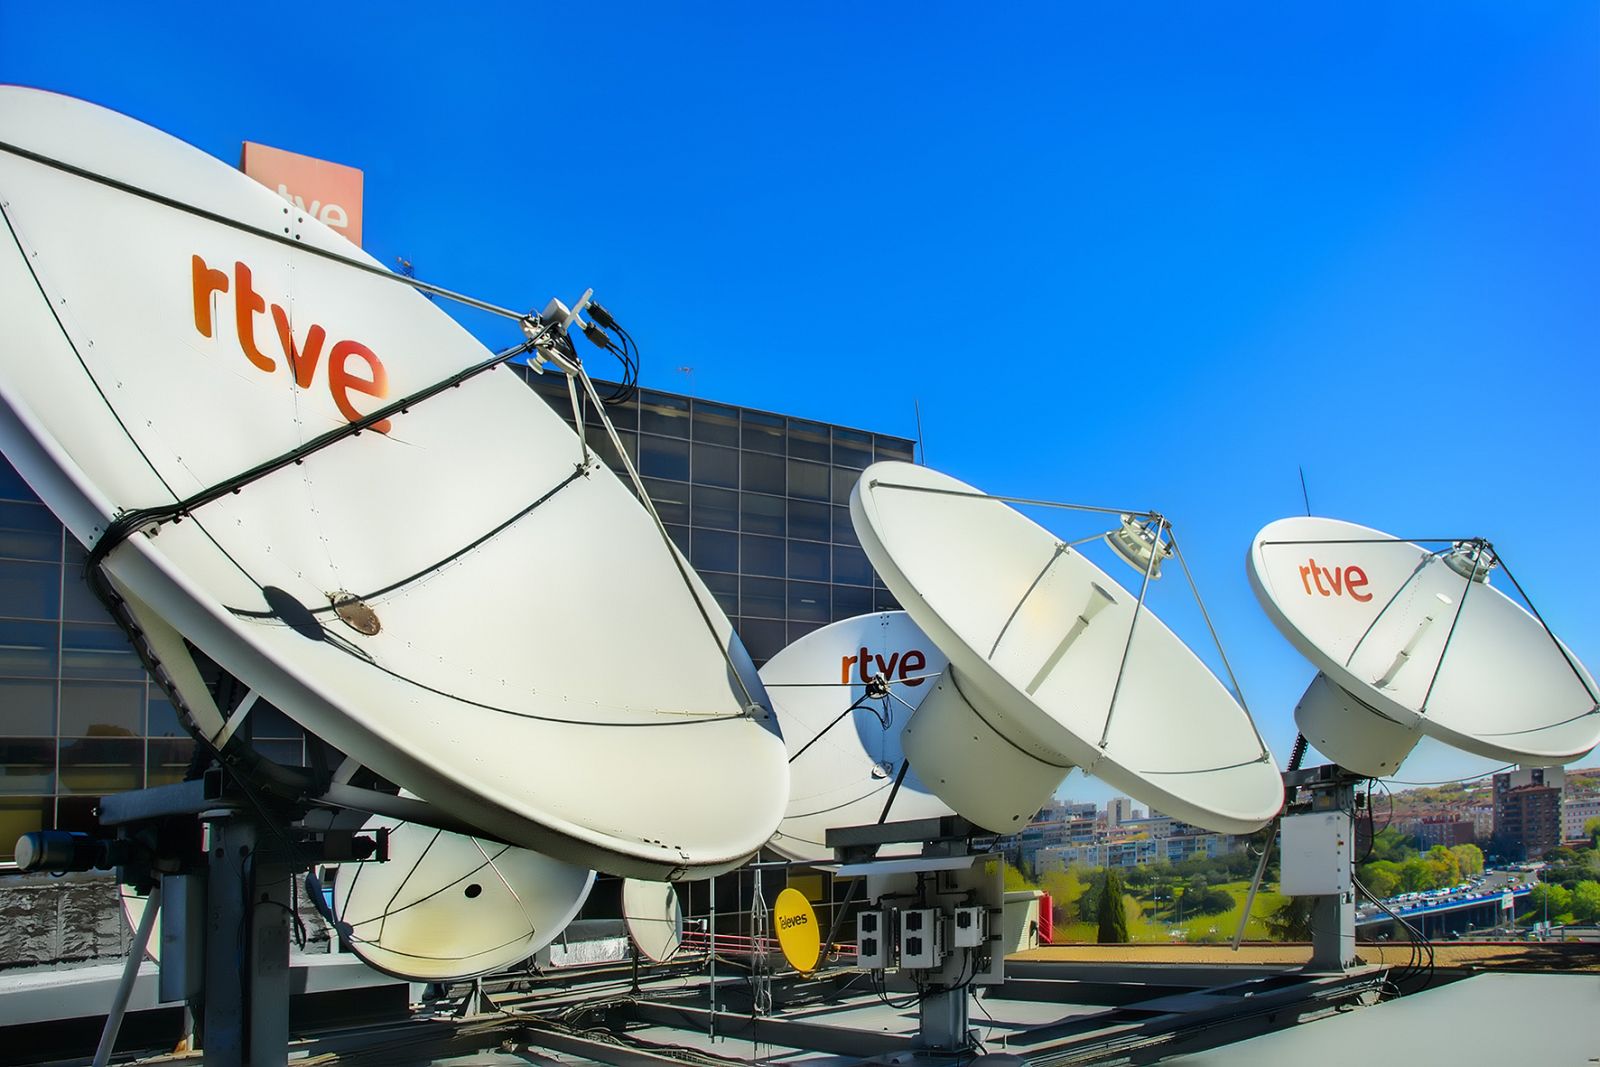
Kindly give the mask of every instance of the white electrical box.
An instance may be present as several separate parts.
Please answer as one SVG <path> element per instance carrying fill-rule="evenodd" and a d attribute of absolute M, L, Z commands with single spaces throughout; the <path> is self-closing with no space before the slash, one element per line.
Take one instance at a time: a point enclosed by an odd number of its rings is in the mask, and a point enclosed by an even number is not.
<path fill-rule="evenodd" d="M 901 969 L 931 969 L 939 966 L 944 959 L 943 926 L 938 908 L 905 909 L 900 912 L 899 962 Z"/>
<path fill-rule="evenodd" d="M 890 954 L 888 913 L 880 910 L 866 910 L 859 913 L 857 919 L 857 952 L 856 965 L 858 969 L 884 969 L 888 967 Z"/>
<path fill-rule="evenodd" d="M 953 915 L 951 945 L 956 948 L 969 948 L 982 946 L 987 941 L 987 909 L 983 907 L 969 906 L 956 908 Z"/>
<path fill-rule="evenodd" d="M 1352 889 L 1353 822 L 1349 814 L 1340 811 L 1285 816 L 1281 822 L 1281 867 L 1280 892 L 1288 896 L 1338 896 L 1348 894 Z"/>

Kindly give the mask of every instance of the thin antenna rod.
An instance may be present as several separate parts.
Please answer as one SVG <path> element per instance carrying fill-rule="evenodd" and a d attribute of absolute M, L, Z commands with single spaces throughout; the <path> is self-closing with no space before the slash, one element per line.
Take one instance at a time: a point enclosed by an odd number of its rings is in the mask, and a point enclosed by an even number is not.
<path fill-rule="evenodd" d="M 1306 516 L 1310 517 L 1312 513 L 1310 506 L 1306 480 L 1303 465 L 1299 465 L 1299 474 Z"/>
<path fill-rule="evenodd" d="M 922 422 L 920 414 L 920 403 L 915 397 L 913 401 L 917 432 L 917 446 L 918 462 L 925 466 L 927 462 L 924 443 Z"/>

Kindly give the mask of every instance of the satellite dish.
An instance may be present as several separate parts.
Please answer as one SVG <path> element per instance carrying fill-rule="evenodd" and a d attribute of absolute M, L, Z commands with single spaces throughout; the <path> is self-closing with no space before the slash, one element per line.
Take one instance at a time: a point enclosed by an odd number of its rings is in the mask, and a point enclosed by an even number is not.
<path fill-rule="evenodd" d="M 790 756 L 790 805 L 769 847 L 790 860 L 822 862 L 834 857 L 825 839 L 828 828 L 878 822 L 893 792 L 890 820 L 946 816 L 952 811 L 911 772 L 893 789 L 903 758 L 901 731 L 948 661 L 904 611 L 859 616 L 823 626 L 783 649 L 760 670 Z M 880 855 L 911 854 L 920 845 L 883 846 Z M 884 683 L 880 696 L 869 695 L 869 682 L 881 676 Z"/>
<path fill-rule="evenodd" d="M 655 962 L 667 962 L 676 954 L 681 944 L 683 931 L 683 915 L 678 895 L 673 885 L 626 878 L 623 887 L 623 908 L 625 923 L 640 954 Z"/>
<path fill-rule="evenodd" d="M 0 259 L 0 448 L 79 540 L 94 547 L 117 518 L 164 505 L 169 511 L 108 546 L 102 567 L 110 579 L 290 717 L 383 776 L 490 835 L 587 867 L 657 878 L 702 877 L 737 866 L 770 838 L 788 797 L 786 755 L 767 715 L 759 679 L 724 613 L 643 507 L 533 391 L 505 370 L 477 374 L 349 437 L 352 422 L 493 360 L 482 346 L 442 311 L 329 228 L 220 161 L 128 117 L 50 92 L 0 87 L 0 200 L 7 230 Z M 296 463 L 281 459 L 332 432 L 340 439 Z M 528 753 L 560 753 L 531 767 Z M 173 505 L 204 498 L 176 516 Z"/>
<path fill-rule="evenodd" d="M 816 914 L 809 900 L 797 889 L 791 887 L 783 889 L 774 903 L 773 916 L 780 948 L 787 962 L 802 974 L 808 974 L 816 968 L 821 955 L 821 934 Z"/>
<path fill-rule="evenodd" d="M 333 886 L 333 912 L 352 951 L 376 970 L 410 981 L 433 982 L 467 979 L 502 970 L 532 955 L 555 939 L 579 912 L 593 885 L 595 872 L 566 864 L 532 851 L 379 817 L 366 823 L 365 833 L 388 829 L 388 860 L 342 864 Z"/>
<path fill-rule="evenodd" d="M 870 561 L 907 612 L 947 655 L 950 663 L 902 735 L 906 756 L 930 788 L 964 817 L 995 831 L 1015 830 L 1035 814 L 1074 765 L 1175 818 L 1222 832 L 1248 833 L 1268 823 L 1282 804 L 1281 779 L 1247 714 L 1187 646 L 1145 608 L 1135 617 L 1136 598 L 1056 536 L 993 497 L 926 467 L 890 462 L 870 466 L 858 481 L 850 502 L 853 524 Z"/>
<path fill-rule="evenodd" d="M 1559 763 L 1578 758 L 1600 742 L 1595 679 L 1537 618 L 1489 582 L 1498 561 L 1483 541 L 1441 542 L 1438 552 L 1361 525 L 1326 518 L 1294 517 L 1270 523 L 1254 537 L 1247 567 L 1255 593 L 1276 627 L 1320 670 L 1296 709 L 1297 726 L 1319 751 L 1347 769 L 1376 777 L 1392 774 L 1424 734 L 1482 756 L 1514 762 Z"/>

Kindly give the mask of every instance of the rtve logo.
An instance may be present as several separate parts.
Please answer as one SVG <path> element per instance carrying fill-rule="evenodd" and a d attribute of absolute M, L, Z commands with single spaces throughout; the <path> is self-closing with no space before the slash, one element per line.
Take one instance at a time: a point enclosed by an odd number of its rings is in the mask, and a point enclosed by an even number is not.
<path fill-rule="evenodd" d="M 1319 567 L 1313 557 L 1307 564 L 1298 568 L 1307 596 L 1312 595 L 1312 584 L 1315 583 L 1316 591 L 1323 597 L 1348 595 L 1354 600 L 1364 603 L 1372 599 L 1373 594 L 1357 591 L 1368 584 L 1368 577 L 1360 566 L 1334 567 L 1331 571 L 1325 567 Z"/>
<path fill-rule="evenodd" d="M 330 394 L 339 411 L 351 423 L 364 417 L 350 402 L 351 391 L 382 400 L 388 393 L 387 373 L 381 361 L 370 348 L 354 340 L 339 340 L 328 349 L 325 376 Z M 245 263 L 235 262 L 232 283 L 235 330 L 241 350 L 250 363 L 263 373 L 275 373 L 277 361 L 258 347 L 255 316 L 268 308 L 263 297 L 252 288 L 252 272 Z M 285 309 L 274 302 L 269 310 L 278 338 L 278 345 L 288 365 L 293 384 L 301 389 L 310 388 L 328 336 L 323 326 L 312 323 L 306 330 L 303 347 L 296 344 Z M 203 337 L 213 337 L 213 294 L 226 294 L 231 288 L 228 274 L 210 267 L 200 255 L 192 256 L 193 307 L 195 328 Z M 391 427 L 390 419 L 382 419 L 370 428 L 386 435 Z M 351 361 L 365 363 L 367 376 L 351 373 Z"/>
<path fill-rule="evenodd" d="M 873 675 L 869 672 L 874 661 L 877 669 L 875 673 L 882 675 L 886 681 L 892 681 L 898 664 L 899 680 L 909 687 L 922 685 L 926 678 L 908 679 L 909 675 L 924 670 L 927 663 L 925 653 L 915 649 L 890 654 L 887 663 L 881 654 L 870 653 L 868 647 L 861 647 L 858 655 L 841 657 L 841 684 L 852 683 L 851 667 L 856 665 L 860 683 L 867 683 Z"/>

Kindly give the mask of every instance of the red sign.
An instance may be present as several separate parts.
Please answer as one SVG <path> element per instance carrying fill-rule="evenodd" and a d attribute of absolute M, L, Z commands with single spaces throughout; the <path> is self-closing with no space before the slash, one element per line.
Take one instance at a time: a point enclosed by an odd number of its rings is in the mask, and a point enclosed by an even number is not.
<path fill-rule="evenodd" d="M 251 142 L 243 142 L 240 169 L 250 177 L 275 191 L 297 209 L 317 218 L 359 246 L 361 242 L 363 172 L 358 169 Z"/>

